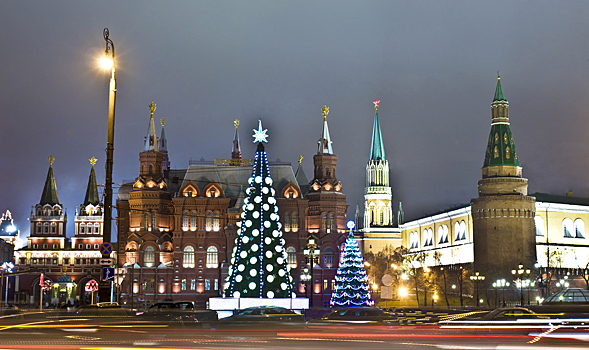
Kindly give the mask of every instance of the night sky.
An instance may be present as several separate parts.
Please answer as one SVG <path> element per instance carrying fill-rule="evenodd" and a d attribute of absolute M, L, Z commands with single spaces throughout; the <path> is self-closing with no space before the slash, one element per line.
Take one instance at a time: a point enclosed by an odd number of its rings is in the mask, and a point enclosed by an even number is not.
<path fill-rule="evenodd" d="M 171 168 L 186 168 L 190 159 L 230 158 L 235 119 L 241 119 L 240 134 L 244 158 L 252 158 L 256 150 L 250 134 L 260 117 L 269 135 L 268 158 L 296 163 L 301 154 L 306 175 L 312 180 L 312 160 L 321 131 L 323 104 L 330 107 L 328 120 L 334 151 L 338 156 L 337 173 L 352 213 L 362 202 L 374 115 L 373 100 L 381 99 L 379 114 L 390 172 L 396 211 L 401 200 L 408 220 L 470 201 L 476 196 L 491 120 L 490 108 L 498 70 L 510 106 L 511 128 L 530 191 L 563 195 L 571 189 L 577 197 L 588 197 L 589 25 L 589 3 L 585 1 L 548 2 L 536 1 L 253 1 L 98 1 L 6 1 L 2 1 L 0 73 L 0 211 L 11 210 L 21 231 L 28 235 L 30 207 L 39 202 L 49 164 L 47 158 L 53 154 L 59 199 L 69 212 L 68 236 L 72 236 L 75 207 L 83 202 L 90 169 L 89 158 L 96 156 L 98 183 L 104 183 L 109 74 L 98 68 L 98 59 L 104 55 L 103 28 L 108 27 L 116 49 L 117 85 L 114 179 L 116 185 L 139 175 L 138 157 L 148 125 L 150 101 L 157 103 L 156 118 L 165 117 Z"/>

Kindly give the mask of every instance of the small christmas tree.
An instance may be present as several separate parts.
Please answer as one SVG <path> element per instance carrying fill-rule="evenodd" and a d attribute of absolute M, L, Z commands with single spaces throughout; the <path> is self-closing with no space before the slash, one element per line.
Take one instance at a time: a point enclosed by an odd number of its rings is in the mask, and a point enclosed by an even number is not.
<path fill-rule="evenodd" d="M 340 307 L 350 307 L 373 306 L 374 302 L 371 298 L 368 282 L 368 277 L 364 268 L 362 256 L 357 242 L 354 238 L 352 230 L 355 224 L 351 220 L 348 224 L 350 232 L 341 255 L 337 273 L 335 277 L 336 282 L 334 291 L 330 301 L 331 306 Z"/>
<path fill-rule="evenodd" d="M 284 246 L 285 242 L 282 236 L 275 196 L 266 153 L 262 142 L 267 142 L 266 130 L 262 130 L 261 120 L 258 131 L 254 129 L 254 143 L 258 142 L 252 174 L 250 178 L 241 216 L 242 221 L 238 223 L 239 229 L 229 269 L 229 274 L 226 281 L 228 285 L 225 291 L 225 297 L 242 298 L 296 298 L 292 290 L 292 279 Z"/>

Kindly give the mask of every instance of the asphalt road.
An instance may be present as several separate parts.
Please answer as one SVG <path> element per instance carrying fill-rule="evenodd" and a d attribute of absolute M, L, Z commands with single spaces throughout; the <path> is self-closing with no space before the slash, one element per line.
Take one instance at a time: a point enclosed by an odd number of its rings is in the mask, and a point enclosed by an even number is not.
<path fill-rule="evenodd" d="M 34 315 L 16 318 L 10 317 L 0 318 L 0 349 L 90 349 L 94 350 L 135 349 L 341 349 L 546 349 L 589 349 L 589 327 L 569 327 L 525 329 L 503 328 L 486 329 L 482 328 L 448 329 L 435 325 L 414 326 L 344 325 L 315 325 L 278 323 L 241 325 L 210 324 L 200 325 L 190 323 L 141 321 L 134 317 L 69 318 Z"/>

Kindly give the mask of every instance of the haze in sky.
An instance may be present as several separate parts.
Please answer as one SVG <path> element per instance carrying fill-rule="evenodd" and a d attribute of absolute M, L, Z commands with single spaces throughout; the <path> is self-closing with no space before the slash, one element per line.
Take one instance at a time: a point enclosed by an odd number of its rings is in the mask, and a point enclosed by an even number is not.
<path fill-rule="evenodd" d="M 69 213 L 68 237 L 72 235 L 75 208 L 83 202 L 90 169 L 89 158 L 98 157 L 96 168 L 99 183 L 104 183 L 109 74 L 99 69 L 97 61 L 104 53 L 103 28 L 108 27 L 117 52 L 117 85 L 114 179 L 117 184 L 136 178 L 139 172 L 138 157 L 148 125 L 150 101 L 157 103 L 156 118 L 165 117 L 171 168 L 187 168 L 189 160 L 230 158 L 235 119 L 239 119 L 243 158 L 253 158 L 252 130 L 261 118 L 269 133 L 268 158 L 296 163 L 301 154 L 309 181 L 313 175 L 312 160 L 321 131 L 323 104 L 329 106 L 328 122 L 334 151 L 338 156 L 337 175 L 348 198 L 350 218 L 362 202 L 374 115 L 373 100 L 380 99 L 379 115 L 394 194 L 394 211 L 402 200 L 406 220 L 464 203 L 475 197 L 491 121 L 490 109 L 498 70 L 510 106 L 511 128 L 530 191 L 563 195 L 571 189 L 575 196 L 588 197 L 589 60 L 589 4 L 585 1 L 548 2 L 538 1 L 242 1 L 97 1 L 3 1 L 0 25 L 2 49 L 0 57 L 0 212 L 10 209 L 20 230 L 28 235 L 30 209 L 40 198 L 49 165 L 47 159 L 52 154 L 59 198 Z"/>

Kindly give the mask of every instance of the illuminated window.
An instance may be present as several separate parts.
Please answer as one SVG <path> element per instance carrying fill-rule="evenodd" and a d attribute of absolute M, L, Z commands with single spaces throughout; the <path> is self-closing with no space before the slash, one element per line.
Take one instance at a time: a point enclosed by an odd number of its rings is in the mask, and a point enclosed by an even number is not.
<path fill-rule="evenodd" d="M 326 279 L 324 279 L 323 284 L 323 289 L 326 290 L 327 290 L 328 286 L 328 280 Z"/>
<path fill-rule="evenodd" d="M 87 250 L 91 249 L 91 244 L 86 244 L 86 249 L 89 249 Z"/>
<path fill-rule="evenodd" d="M 215 212 L 213 216 L 213 231 L 219 231 L 219 213 L 217 212 Z"/>
<path fill-rule="evenodd" d="M 290 230 L 290 221 L 289 214 L 287 213 L 285 213 L 284 220 L 284 228 L 285 232 L 289 232 Z"/>
<path fill-rule="evenodd" d="M 43 244 L 43 249 L 47 249 L 48 247 L 48 245 L 47 244 Z"/>
<path fill-rule="evenodd" d="M 85 232 L 86 225 L 84 224 L 80 224 L 79 229 L 80 233 L 82 234 L 86 233 Z"/>
<path fill-rule="evenodd" d="M 335 290 L 335 280 L 332 280 L 331 283 L 331 289 L 334 290 Z"/>
<path fill-rule="evenodd" d="M 322 228 L 324 231 L 328 228 L 326 227 L 327 225 L 327 218 L 326 214 L 323 214 L 322 217 Z"/>
<path fill-rule="evenodd" d="M 206 267 L 209 268 L 217 268 L 218 266 L 218 249 L 214 246 L 210 245 L 207 249 L 207 254 Z"/>
<path fill-rule="evenodd" d="M 194 248 L 191 246 L 187 246 L 184 248 L 183 255 L 183 267 L 188 268 L 194 268 L 195 266 L 195 257 Z"/>
<path fill-rule="evenodd" d="M 575 238 L 584 238 L 585 236 L 585 232 L 584 223 L 582 219 L 576 219 L 574 222 Z"/>
<path fill-rule="evenodd" d="M 55 223 L 51 223 L 51 233 L 56 233 L 56 225 Z"/>
<path fill-rule="evenodd" d="M 329 214 L 329 229 L 333 229 L 332 230 L 335 228 L 334 225 L 334 216 L 333 214 Z"/>
<path fill-rule="evenodd" d="M 294 232 L 298 232 L 298 214 L 296 213 L 292 213 L 292 231 Z"/>
<path fill-rule="evenodd" d="M 188 228 L 189 224 L 188 213 L 184 212 L 182 216 L 182 227 L 184 228 Z"/>
<path fill-rule="evenodd" d="M 534 220 L 535 222 L 536 236 L 544 236 L 544 222 L 541 216 L 535 216 Z"/>
<path fill-rule="evenodd" d="M 48 223 L 44 223 L 44 231 L 45 233 L 49 233 L 49 225 Z"/>
<path fill-rule="evenodd" d="M 425 229 L 423 235 L 424 233 L 424 247 L 427 246 L 432 246 L 433 244 L 433 231 L 430 227 L 429 229 Z"/>
<path fill-rule="evenodd" d="M 214 279 L 214 290 L 218 290 L 219 285 L 219 281 L 218 279 Z"/>
<path fill-rule="evenodd" d="M 290 246 L 291 247 L 286 248 L 287 257 L 287 261 L 291 268 L 292 269 L 297 267 L 296 249 L 294 247 Z"/>
<path fill-rule="evenodd" d="M 190 227 L 193 231 L 197 229 L 196 218 L 196 213 L 194 212 L 191 213 L 190 222 Z"/>
<path fill-rule="evenodd" d="M 99 244 L 94 244 L 94 249 L 99 249 Z"/>
<path fill-rule="evenodd" d="M 194 290 L 196 289 L 196 281 L 195 279 L 191 279 L 191 288 L 189 289 Z"/>
<path fill-rule="evenodd" d="M 42 231 L 42 226 L 41 224 L 37 224 L 37 233 L 41 233 Z"/>
<path fill-rule="evenodd" d="M 156 213 L 151 213 L 151 226 L 154 230 L 156 227 Z"/>
<path fill-rule="evenodd" d="M 573 233 L 573 223 L 571 219 L 569 218 L 565 218 L 562 223 L 563 232 L 563 236 L 567 238 L 572 238 L 574 237 L 572 233 Z"/>
<path fill-rule="evenodd" d="M 210 285 L 210 279 L 205 279 L 205 290 L 209 291 L 211 286 Z"/>
<path fill-rule="evenodd" d="M 58 248 L 58 244 L 53 244 L 53 249 L 57 249 Z"/>
<path fill-rule="evenodd" d="M 149 219 L 149 215 L 148 213 L 144 213 L 144 230 L 148 230 Z"/>
<path fill-rule="evenodd" d="M 142 290 L 147 290 L 147 282 L 148 284 L 147 280 L 143 280 L 142 285 Z"/>
<path fill-rule="evenodd" d="M 333 268 L 334 266 L 334 253 L 333 249 L 329 248 L 326 248 L 324 252 L 324 268 Z"/>
<path fill-rule="evenodd" d="M 443 225 L 438 227 L 438 231 L 439 241 L 440 244 L 447 243 L 448 243 L 449 239 L 448 234 L 448 227 L 447 225 Z"/>
<path fill-rule="evenodd" d="M 212 227 L 212 214 L 209 212 L 207 212 L 206 215 L 206 231 L 211 231 Z"/>
<path fill-rule="evenodd" d="M 146 267 L 150 267 L 154 266 L 155 260 L 155 251 L 153 247 L 149 246 L 145 248 L 144 255 L 144 264 Z"/>
<path fill-rule="evenodd" d="M 181 282 L 181 289 L 182 291 L 186 291 L 187 289 L 187 281 L 186 279 L 182 279 Z"/>

